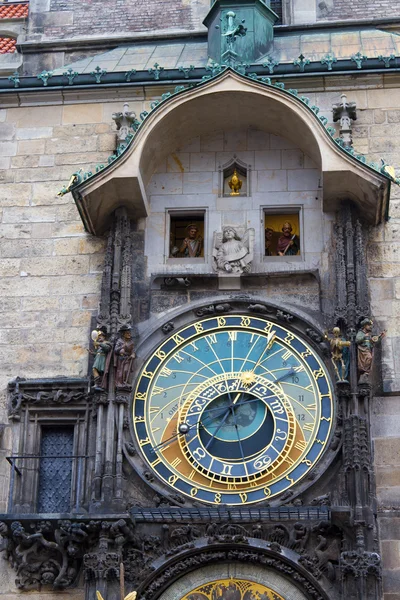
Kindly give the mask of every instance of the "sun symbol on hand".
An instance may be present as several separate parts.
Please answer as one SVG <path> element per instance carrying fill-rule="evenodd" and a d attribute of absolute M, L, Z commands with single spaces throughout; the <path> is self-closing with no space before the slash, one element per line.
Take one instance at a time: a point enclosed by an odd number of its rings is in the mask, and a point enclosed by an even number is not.
<path fill-rule="evenodd" d="M 244 371 L 241 375 L 241 381 L 244 386 L 249 386 L 255 382 L 256 380 L 255 376 L 253 372 L 254 371 Z"/>

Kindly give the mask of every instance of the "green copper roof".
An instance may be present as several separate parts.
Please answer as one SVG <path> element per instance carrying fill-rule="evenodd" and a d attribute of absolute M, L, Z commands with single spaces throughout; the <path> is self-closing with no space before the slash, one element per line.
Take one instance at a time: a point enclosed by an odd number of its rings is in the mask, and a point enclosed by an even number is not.
<path fill-rule="evenodd" d="M 319 61 L 330 54 L 338 60 L 349 59 L 358 52 L 368 58 L 400 56 L 400 35 L 373 28 L 348 30 L 348 28 L 342 30 L 321 31 L 315 30 L 306 33 L 275 31 L 274 46 L 270 56 L 279 63 L 291 63 L 301 55 L 311 61 Z M 167 69 L 192 66 L 203 67 L 208 63 L 207 41 L 179 42 L 140 43 L 130 46 L 122 46 L 109 51 L 85 58 L 54 70 L 53 75 L 62 74 L 69 68 L 78 73 L 91 73 L 97 66 L 110 72 L 128 71 L 129 69 L 144 70 L 153 67 L 155 61 Z M 263 63 L 266 57 L 258 59 L 257 63 Z"/>
<path fill-rule="evenodd" d="M 201 85 L 219 76 L 231 67 L 216 65 L 214 69 L 209 75 L 205 76 L 199 84 L 187 86 L 181 85 L 177 86 L 173 93 L 168 92 L 161 95 L 161 100 L 155 100 L 151 105 L 151 111 L 149 113 L 145 111 L 140 114 L 140 120 L 135 118 L 132 124 L 132 131 L 128 136 L 125 143 L 120 145 L 117 151 L 108 158 L 107 164 L 100 164 L 96 165 L 93 171 L 85 172 L 81 169 L 73 173 L 68 187 L 64 187 L 60 190 L 59 195 L 63 195 L 74 190 L 82 183 L 90 179 L 95 178 L 98 173 L 102 172 L 106 169 L 127 151 L 135 136 L 150 113 L 175 96 L 184 93 L 188 90 Z M 245 79 L 250 79 L 259 83 L 270 87 L 274 87 L 295 98 L 301 103 L 307 107 L 311 114 L 325 129 L 327 135 L 333 138 L 337 131 L 333 127 L 329 126 L 327 118 L 323 116 L 319 116 L 320 109 L 314 105 L 310 105 L 310 101 L 308 97 L 302 95 L 295 89 L 285 89 L 285 84 L 281 82 L 272 82 L 271 78 L 264 76 L 259 76 L 255 73 L 244 74 L 232 69 Z M 388 180 L 400 185 L 400 179 L 396 178 L 393 168 L 386 165 L 381 158 L 381 164 L 372 163 L 368 163 L 364 155 L 359 154 L 351 147 L 346 147 L 343 142 L 342 138 L 338 137 L 333 139 L 343 153 L 351 157 L 357 162 L 382 175 Z"/>

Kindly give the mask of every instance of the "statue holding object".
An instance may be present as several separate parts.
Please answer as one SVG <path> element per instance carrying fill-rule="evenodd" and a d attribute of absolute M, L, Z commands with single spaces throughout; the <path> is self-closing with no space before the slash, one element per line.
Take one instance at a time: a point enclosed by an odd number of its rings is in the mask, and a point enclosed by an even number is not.
<path fill-rule="evenodd" d="M 201 256 L 203 241 L 199 233 L 199 229 L 196 224 L 191 224 L 186 227 L 187 236 L 184 239 L 180 247 L 174 246 L 171 251 L 171 255 L 175 257 L 179 255 L 184 258 L 196 258 Z"/>
<path fill-rule="evenodd" d="M 254 229 L 247 229 L 241 237 L 235 227 L 230 226 L 226 226 L 221 233 L 214 232 L 213 257 L 213 267 L 218 272 L 228 274 L 237 274 L 248 273 L 251 269 L 251 263 L 253 259 L 254 253 L 253 249 L 254 245 Z"/>
<path fill-rule="evenodd" d="M 290 222 L 286 221 L 283 225 L 282 230 L 283 235 L 279 237 L 277 248 L 277 256 L 294 256 L 298 254 L 299 250 L 299 241 L 297 236 L 292 234 L 293 228 Z"/>
<path fill-rule="evenodd" d="M 92 369 L 94 384 L 94 389 L 97 391 L 105 391 L 107 387 L 107 383 L 111 356 L 112 346 L 111 342 L 107 340 L 105 332 L 102 330 L 93 330 L 91 336 L 94 346 L 96 352 L 90 352 L 95 355 L 94 363 Z"/>
<path fill-rule="evenodd" d="M 350 360 L 349 348 L 352 342 L 346 340 L 343 338 L 339 327 L 334 327 L 332 330 L 333 337 L 325 336 L 329 339 L 331 351 L 331 360 L 338 382 L 343 383 L 347 383 L 348 379 Z"/>
<path fill-rule="evenodd" d="M 355 342 L 357 346 L 357 359 L 358 369 L 360 377 L 359 382 L 361 383 L 368 382 L 370 372 L 372 368 L 374 348 L 386 335 L 386 330 L 382 331 L 379 335 L 372 335 L 373 320 L 366 318 L 361 321 L 359 330 L 356 336 Z"/>
<path fill-rule="evenodd" d="M 114 353 L 114 366 L 116 370 L 115 377 L 115 386 L 117 390 L 125 391 L 129 391 L 133 388 L 130 380 L 133 369 L 133 362 L 136 357 L 134 350 L 134 345 L 132 340 L 131 329 L 127 326 L 122 326 L 120 329 L 120 336 L 115 344 Z"/>

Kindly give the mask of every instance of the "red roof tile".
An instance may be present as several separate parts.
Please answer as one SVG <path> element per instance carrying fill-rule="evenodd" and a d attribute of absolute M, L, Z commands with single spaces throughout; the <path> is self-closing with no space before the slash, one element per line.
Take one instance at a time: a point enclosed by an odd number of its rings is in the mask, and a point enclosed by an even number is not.
<path fill-rule="evenodd" d="M 0 54 L 13 53 L 16 51 L 16 39 L 10 38 L 4 38 L 0 37 Z"/>
<path fill-rule="evenodd" d="M 23 4 L 4 4 L 0 5 L 0 19 L 20 18 L 24 18 L 28 16 L 28 4 L 27 3 Z"/>

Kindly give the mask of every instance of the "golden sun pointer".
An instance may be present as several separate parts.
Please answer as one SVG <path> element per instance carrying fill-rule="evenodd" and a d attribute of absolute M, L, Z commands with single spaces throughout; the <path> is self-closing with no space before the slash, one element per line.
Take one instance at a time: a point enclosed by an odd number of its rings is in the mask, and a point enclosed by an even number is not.
<path fill-rule="evenodd" d="M 246 371 L 242 373 L 241 378 L 243 385 L 248 386 L 255 382 L 256 380 L 255 376 L 253 372 L 254 371 Z"/>

